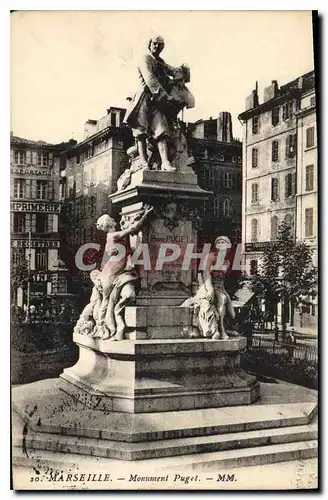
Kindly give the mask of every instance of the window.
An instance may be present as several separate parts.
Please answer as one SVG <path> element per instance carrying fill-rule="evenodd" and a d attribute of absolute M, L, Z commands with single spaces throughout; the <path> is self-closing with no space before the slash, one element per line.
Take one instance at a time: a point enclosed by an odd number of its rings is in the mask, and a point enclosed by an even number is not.
<path fill-rule="evenodd" d="M 313 208 L 306 208 L 305 211 L 305 237 L 309 237 L 313 236 Z"/>
<path fill-rule="evenodd" d="M 287 198 L 295 195 L 296 193 L 296 173 L 290 173 L 285 176 L 285 198 Z"/>
<path fill-rule="evenodd" d="M 289 225 L 290 231 L 291 229 L 291 233 L 293 236 L 294 226 L 294 218 L 292 214 L 286 214 L 285 219 L 284 217 L 284 222 L 285 222 L 288 227 Z"/>
<path fill-rule="evenodd" d="M 272 109 L 272 125 L 275 126 L 279 123 L 280 117 L 280 108 L 278 107 L 276 107 Z"/>
<path fill-rule="evenodd" d="M 14 218 L 13 229 L 14 233 L 24 233 L 26 232 L 25 215 L 24 213 L 14 213 L 13 220 Z"/>
<path fill-rule="evenodd" d="M 286 156 L 287 158 L 291 158 L 295 156 L 296 152 L 296 134 L 291 134 L 293 135 L 288 135 L 286 138 Z"/>
<path fill-rule="evenodd" d="M 316 100 L 315 96 L 314 96 L 310 98 L 310 104 L 311 106 L 315 106 L 316 104 Z"/>
<path fill-rule="evenodd" d="M 252 133 L 255 134 L 259 132 L 260 118 L 261 117 L 257 116 L 252 118 Z"/>
<path fill-rule="evenodd" d="M 209 176 L 209 185 L 212 186 L 214 185 L 214 172 L 213 170 L 209 170 L 208 174 Z"/>
<path fill-rule="evenodd" d="M 14 151 L 14 163 L 18 165 L 22 165 L 26 164 L 26 152 L 24 151 Z"/>
<path fill-rule="evenodd" d="M 26 196 L 26 180 L 24 179 L 14 179 L 14 198 L 20 198 L 18 199 L 25 198 Z"/>
<path fill-rule="evenodd" d="M 12 249 L 12 258 L 11 260 L 12 266 L 22 266 L 27 263 L 26 262 L 25 249 L 19 248 L 16 248 Z"/>
<path fill-rule="evenodd" d="M 251 188 L 252 190 L 251 199 L 251 203 L 253 204 L 258 203 L 259 199 L 258 193 L 258 189 L 259 187 L 257 183 L 253 183 Z"/>
<path fill-rule="evenodd" d="M 225 172 L 224 175 L 224 188 L 228 189 L 232 187 L 233 185 L 233 176 L 231 172 Z"/>
<path fill-rule="evenodd" d="M 285 121 L 291 119 L 293 115 L 293 103 L 291 100 L 283 105 L 283 120 Z"/>
<path fill-rule="evenodd" d="M 309 148 L 314 146 L 314 127 L 309 127 L 311 128 L 307 128 L 306 133 L 306 148 Z"/>
<path fill-rule="evenodd" d="M 273 141 L 272 144 L 272 162 L 278 162 L 279 160 L 279 142 L 277 141 Z"/>
<path fill-rule="evenodd" d="M 257 242 L 258 240 L 258 220 L 256 219 L 252 219 L 251 224 L 251 242 Z"/>
<path fill-rule="evenodd" d="M 49 153 L 38 153 L 37 158 L 38 156 L 38 158 L 37 162 L 39 166 L 45 166 L 49 165 Z"/>
<path fill-rule="evenodd" d="M 47 216 L 46 214 L 38 213 L 36 215 L 36 233 L 46 233 L 47 231 Z"/>
<path fill-rule="evenodd" d="M 306 182 L 305 191 L 312 191 L 314 188 L 314 165 L 309 165 L 307 166 L 306 167 Z"/>
<path fill-rule="evenodd" d="M 46 199 L 47 195 L 47 181 L 39 180 L 37 180 L 36 189 L 36 198 L 39 199 Z"/>
<path fill-rule="evenodd" d="M 237 160 L 236 156 L 232 156 L 232 163 L 236 163 L 237 161 Z"/>
<path fill-rule="evenodd" d="M 219 154 L 219 160 L 220 162 L 224 162 L 225 160 L 224 154 L 220 153 L 222 154 Z"/>
<path fill-rule="evenodd" d="M 218 198 L 214 198 L 213 201 L 213 207 L 215 216 L 219 217 L 220 215 L 220 202 Z"/>
<path fill-rule="evenodd" d="M 271 181 L 271 200 L 273 201 L 277 201 L 279 198 L 279 182 L 278 178 L 272 178 Z"/>
<path fill-rule="evenodd" d="M 43 248 L 36 248 L 35 251 L 35 269 L 38 270 L 46 270 L 47 268 L 47 249 Z"/>
<path fill-rule="evenodd" d="M 256 148 L 252 148 L 252 168 L 254 168 L 258 167 L 258 149 Z"/>
<path fill-rule="evenodd" d="M 223 214 L 225 217 L 229 217 L 230 215 L 230 201 L 229 199 L 225 199 L 223 205 Z"/>
<path fill-rule="evenodd" d="M 258 270 L 258 261 L 256 259 L 252 259 L 250 262 L 250 274 L 252 275 L 256 275 Z"/>
<path fill-rule="evenodd" d="M 277 216 L 273 216 L 271 219 L 271 241 L 275 241 L 277 239 L 278 227 L 278 218 Z"/>

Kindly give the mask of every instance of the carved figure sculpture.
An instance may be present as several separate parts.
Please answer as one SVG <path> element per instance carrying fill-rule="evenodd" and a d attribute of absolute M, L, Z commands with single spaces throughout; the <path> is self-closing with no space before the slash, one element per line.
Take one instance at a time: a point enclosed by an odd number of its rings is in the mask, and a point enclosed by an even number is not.
<path fill-rule="evenodd" d="M 166 171 L 174 171 L 177 169 L 171 163 L 168 140 L 173 134 L 173 124 L 179 112 L 185 107 L 190 108 L 195 106 L 195 100 L 185 84 L 190 78 L 190 72 L 188 67 L 184 65 L 177 68 L 170 66 L 159 56 L 164 48 L 164 40 L 160 35 L 149 40 L 148 51 L 142 58 L 138 66 L 138 75 L 140 83 L 140 87 L 133 97 L 126 115 L 125 120 L 132 128 L 136 140 L 142 168 L 148 169 L 147 139 L 157 146 L 161 161 L 160 169 Z"/>
<path fill-rule="evenodd" d="M 213 265 L 217 262 L 218 256 L 216 252 L 211 252 L 209 255 L 206 268 L 202 273 L 198 273 L 198 277 L 199 287 L 194 297 L 188 299 L 180 306 L 190 307 L 193 313 L 193 327 L 190 336 L 195 338 L 198 329 L 199 335 L 217 340 L 220 339 L 225 340 L 229 338 L 225 328 L 225 320 L 227 313 L 232 320 L 236 316 L 229 296 L 224 287 L 222 263 L 218 271 L 213 270 Z M 231 244 L 228 238 L 220 236 L 215 241 L 215 247 L 218 251 L 226 249 Z"/>
<path fill-rule="evenodd" d="M 124 221 L 124 228 L 120 231 L 115 231 L 115 221 L 107 214 L 102 215 L 97 221 L 96 225 L 98 229 L 107 233 L 106 244 L 103 260 L 102 270 L 95 270 L 91 272 L 90 277 L 94 284 L 89 304 L 83 310 L 73 332 L 100 338 L 104 340 L 110 339 L 115 340 L 123 340 L 125 326 L 124 315 L 125 306 L 134 304 L 135 296 L 135 282 L 138 277 L 130 258 L 131 251 L 129 237 L 138 233 L 153 207 L 145 206 L 143 212 L 135 216 L 130 224 L 125 216 Z"/>

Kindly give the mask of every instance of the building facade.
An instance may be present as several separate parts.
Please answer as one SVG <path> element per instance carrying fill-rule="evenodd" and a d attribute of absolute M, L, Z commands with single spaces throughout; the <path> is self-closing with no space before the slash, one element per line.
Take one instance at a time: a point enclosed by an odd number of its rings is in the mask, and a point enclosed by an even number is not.
<path fill-rule="evenodd" d="M 106 213 L 114 215 L 108 195 L 117 190 L 117 179 L 128 166 L 128 159 L 126 151 L 133 143 L 131 130 L 123 123 L 125 109 L 112 107 L 107 110 L 106 115 L 98 120 L 88 120 L 85 125 L 85 139 L 62 155 L 63 165 L 60 186 L 63 205 L 61 220 L 62 251 L 61 255 L 73 276 L 78 272 L 75 263 L 76 252 L 84 243 L 103 243 L 104 235 L 96 230 L 95 224 L 98 217 Z M 71 285 L 76 291 L 76 283 Z"/>
<path fill-rule="evenodd" d="M 59 224 L 59 218 L 61 210 L 60 195 L 60 156 L 62 152 L 72 146 L 75 141 L 56 145 L 46 143 L 42 141 L 34 141 L 17 137 L 11 134 L 11 194 L 11 258 L 12 282 L 16 284 L 12 290 L 12 302 L 21 307 L 35 303 L 46 298 L 54 300 L 67 292 L 66 275 L 59 260 L 60 245 Z"/>
<path fill-rule="evenodd" d="M 310 72 L 279 88 L 277 80 L 272 81 L 271 85 L 264 89 L 263 103 L 259 103 L 258 86 L 246 100 L 246 110 L 238 116 L 244 126 L 243 153 L 243 189 L 242 212 L 242 240 L 245 245 L 245 261 L 247 275 L 256 274 L 263 249 L 276 239 L 279 225 L 284 221 L 291 227 L 292 234 L 296 237 L 296 203 L 298 188 L 297 180 L 298 176 L 297 170 L 299 153 L 298 148 L 298 115 L 303 97 L 309 90 L 314 88 L 314 72 Z"/>
<path fill-rule="evenodd" d="M 211 241 L 218 235 L 226 235 L 235 243 L 239 243 L 241 239 L 241 206 L 242 184 L 242 143 L 233 137 L 231 115 L 227 112 L 221 112 L 217 119 L 200 120 L 193 124 L 188 124 L 187 132 L 189 145 L 195 160 L 194 170 L 198 175 L 198 181 L 201 188 L 213 192 L 212 196 L 204 203 L 203 210 L 204 225 L 202 229 L 202 237 L 207 241 Z"/>
<path fill-rule="evenodd" d="M 307 243 L 313 251 L 312 259 L 314 267 L 318 268 L 318 164 L 317 141 L 317 123 L 315 86 L 306 91 L 302 96 L 299 110 L 296 114 L 297 138 L 297 181 L 296 204 L 296 239 Z M 298 314 L 297 320 L 301 326 L 316 326 L 317 311 L 318 305 L 318 296 L 314 297 L 308 297 L 306 303 L 302 307 L 302 317 Z"/>

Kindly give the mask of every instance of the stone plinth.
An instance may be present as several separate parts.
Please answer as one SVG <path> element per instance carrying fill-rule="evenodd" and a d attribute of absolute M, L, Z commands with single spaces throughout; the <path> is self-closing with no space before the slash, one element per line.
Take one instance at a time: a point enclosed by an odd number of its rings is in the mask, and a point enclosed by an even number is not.
<path fill-rule="evenodd" d="M 246 346 L 246 339 L 240 338 L 223 341 L 203 340 L 167 340 L 105 341 L 75 334 L 74 341 L 79 345 L 80 353 L 78 364 L 65 370 L 61 376 L 63 380 L 63 390 L 91 407 L 95 407 L 99 410 L 132 413 L 157 412 L 240 405 L 252 403 L 259 395 L 259 386 L 254 377 L 246 374 L 240 367 L 240 351 Z"/>
<path fill-rule="evenodd" d="M 201 189 L 198 185 L 197 176 L 190 167 L 190 173 L 174 172 L 167 172 L 152 170 L 142 170 L 132 174 L 130 185 L 122 191 L 114 193 L 109 197 L 114 204 L 126 202 L 131 203 L 137 202 L 143 199 L 155 198 L 159 197 L 165 199 L 177 196 L 185 201 L 206 199 L 210 193 Z"/>
<path fill-rule="evenodd" d="M 125 319 L 128 328 L 125 339 L 149 339 L 174 338 L 181 339 L 183 330 L 192 331 L 192 318 L 189 308 L 178 308 L 191 295 L 197 272 L 195 259 L 190 265 L 183 266 L 184 258 L 188 251 L 197 252 L 197 233 L 201 219 L 197 207 L 211 194 L 198 187 L 197 176 L 190 167 L 189 173 L 148 170 L 138 171 L 132 175 L 131 183 L 125 190 L 110 195 L 113 204 L 121 207 L 121 216 L 130 218 L 146 204 L 151 205 L 154 209 L 153 214 L 137 236 L 131 237 L 131 246 L 135 247 L 143 243 L 149 253 L 149 265 L 137 267 L 140 278 L 140 287 L 135 306 L 126 308 Z M 169 247 L 172 243 L 178 249 L 180 254 L 176 260 L 159 265 L 158 259 L 165 245 Z M 168 249 L 163 251 L 169 254 L 172 250 Z M 145 257 L 144 250 L 140 257 L 141 259 Z"/>

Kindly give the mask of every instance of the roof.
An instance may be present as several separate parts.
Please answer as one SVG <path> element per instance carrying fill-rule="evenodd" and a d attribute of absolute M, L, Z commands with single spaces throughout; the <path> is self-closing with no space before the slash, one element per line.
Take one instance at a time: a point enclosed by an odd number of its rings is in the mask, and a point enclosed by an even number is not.
<path fill-rule="evenodd" d="M 55 146 L 54 144 L 48 143 L 44 141 L 40 140 L 38 141 L 34 141 L 29 139 L 23 138 L 16 136 L 11 136 L 10 141 L 11 139 L 11 143 L 18 144 L 26 145 L 43 146 Z"/>
<path fill-rule="evenodd" d="M 256 115 L 260 114 L 265 111 L 269 110 L 280 101 L 282 102 L 287 99 L 290 94 L 297 94 L 303 93 L 307 91 L 315 86 L 315 74 L 314 70 L 312 70 L 283 85 L 278 90 L 277 95 L 270 99 L 264 102 L 260 103 L 256 106 L 252 108 L 248 109 L 243 112 L 239 114 L 238 119 L 244 120 Z"/>

